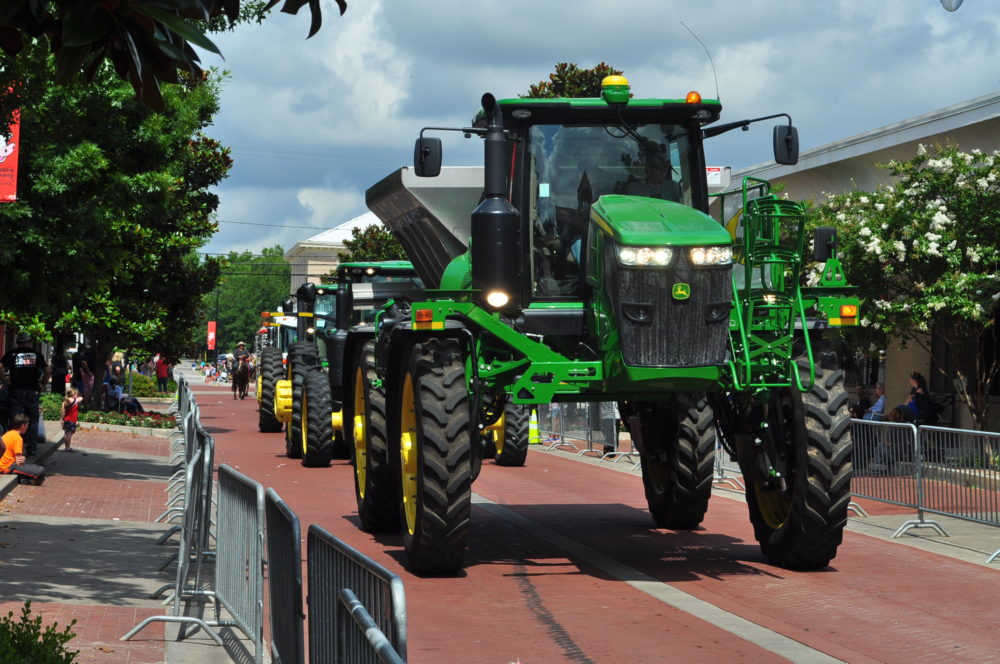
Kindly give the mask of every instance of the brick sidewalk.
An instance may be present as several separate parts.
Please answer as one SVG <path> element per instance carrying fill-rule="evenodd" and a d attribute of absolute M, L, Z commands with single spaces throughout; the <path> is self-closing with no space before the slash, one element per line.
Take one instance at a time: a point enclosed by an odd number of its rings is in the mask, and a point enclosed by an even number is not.
<path fill-rule="evenodd" d="M 166 526 L 153 525 L 153 520 L 164 511 L 168 444 L 166 439 L 104 431 L 81 429 L 74 438 L 74 455 L 60 449 L 45 462 L 50 474 L 42 487 L 19 485 L 0 504 L 0 598 L 0 615 L 12 611 L 17 619 L 24 600 L 32 599 L 32 615 L 42 615 L 44 626 L 56 622 L 60 630 L 76 618 L 75 637 L 67 647 L 80 651 L 77 661 L 83 664 L 162 664 L 165 660 L 164 623 L 153 623 L 128 643 L 117 639 L 146 617 L 165 614 L 158 601 L 149 599 L 140 577 L 146 575 L 151 588 L 164 584 L 167 576 L 156 574 L 157 556 L 167 557 L 171 550 L 155 546 L 155 538 Z"/>

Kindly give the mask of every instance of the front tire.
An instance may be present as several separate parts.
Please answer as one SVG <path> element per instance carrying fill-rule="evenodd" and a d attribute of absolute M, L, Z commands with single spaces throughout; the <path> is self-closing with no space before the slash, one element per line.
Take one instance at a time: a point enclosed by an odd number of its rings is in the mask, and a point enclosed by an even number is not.
<path fill-rule="evenodd" d="M 528 433 L 529 405 L 515 404 L 508 401 L 505 405 L 504 410 L 503 443 L 501 452 L 495 456 L 496 465 L 517 467 L 525 465 L 529 444 Z"/>
<path fill-rule="evenodd" d="M 639 413 L 643 451 L 641 458 L 642 477 L 649 511 L 657 526 L 677 530 L 689 530 L 698 527 L 704 518 L 711 494 L 716 438 L 712 411 L 703 394 L 678 393 L 673 401 L 644 405 Z"/>
<path fill-rule="evenodd" d="M 386 396 L 385 390 L 375 371 L 375 341 L 368 341 L 359 349 L 354 367 L 352 432 L 354 463 L 355 492 L 362 529 L 371 533 L 398 532 L 401 526 L 398 472 L 392 462 L 397 458 L 390 450 L 387 423 Z"/>
<path fill-rule="evenodd" d="M 301 431 L 301 449 L 302 465 L 306 467 L 328 467 L 331 462 L 334 442 L 331 416 L 332 400 L 329 384 L 325 375 L 317 370 L 304 374 L 301 405 L 302 426 Z"/>
<path fill-rule="evenodd" d="M 404 522 L 404 543 L 409 569 L 415 573 L 436 574 L 455 574 L 462 568 L 470 517 L 473 450 L 470 427 L 471 412 L 465 376 L 465 353 L 461 345 L 454 339 L 429 339 L 414 346 L 398 387 L 398 416 L 395 420 L 399 428 L 402 499 Z"/>
<path fill-rule="evenodd" d="M 304 380 L 307 373 L 319 370 L 319 364 L 318 349 L 314 343 L 306 341 L 300 341 L 292 344 L 289 349 L 287 357 L 292 388 L 292 410 L 291 421 L 286 428 L 286 453 L 289 458 L 296 459 L 302 458 L 302 448 L 301 441 L 303 434 L 303 424 L 301 404 Z"/>
<path fill-rule="evenodd" d="M 827 567 L 836 554 L 847 520 L 847 507 L 850 500 L 850 480 L 853 473 L 849 407 L 843 371 L 824 369 L 817 363 L 815 384 L 806 394 L 787 388 L 777 392 L 772 398 L 768 412 L 768 430 L 785 430 L 783 443 L 791 456 L 787 465 L 791 472 L 784 489 L 765 482 L 753 482 L 748 485 L 746 496 L 752 524 L 762 551 L 772 564 L 795 569 L 819 569 Z M 807 375 L 808 368 L 800 359 L 798 368 Z"/>
<path fill-rule="evenodd" d="M 274 416 L 274 406 L 275 386 L 278 380 L 283 379 L 281 355 L 280 351 L 274 347 L 265 347 L 261 352 L 260 382 L 259 417 L 259 431 L 263 433 L 273 433 L 282 431 L 282 423 Z"/>

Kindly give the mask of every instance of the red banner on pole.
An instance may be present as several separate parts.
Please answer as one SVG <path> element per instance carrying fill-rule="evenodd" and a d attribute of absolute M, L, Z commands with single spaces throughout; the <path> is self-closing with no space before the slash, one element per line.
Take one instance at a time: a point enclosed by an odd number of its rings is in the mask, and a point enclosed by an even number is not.
<path fill-rule="evenodd" d="M 0 202 L 9 202 L 16 201 L 17 185 L 18 156 L 20 150 L 19 127 L 19 111 L 14 111 L 14 122 L 10 125 L 11 135 L 9 139 L 5 139 L 0 135 Z"/>
<path fill-rule="evenodd" d="M 207 350 L 214 350 L 216 346 L 216 321 L 208 321 L 207 334 Z"/>

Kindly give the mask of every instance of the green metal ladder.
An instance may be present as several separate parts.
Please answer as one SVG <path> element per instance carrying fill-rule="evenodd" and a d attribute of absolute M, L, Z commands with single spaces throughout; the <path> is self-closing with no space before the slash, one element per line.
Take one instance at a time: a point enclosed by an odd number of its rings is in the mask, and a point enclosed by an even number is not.
<path fill-rule="evenodd" d="M 809 382 L 803 385 L 799 369 L 792 356 L 796 322 L 807 323 L 800 288 L 803 263 L 805 212 L 801 203 L 781 199 L 770 193 L 769 183 L 755 178 L 744 178 L 743 190 L 742 246 L 737 245 L 737 255 L 744 265 L 735 265 L 733 270 L 742 270 L 743 284 L 739 284 L 734 273 L 734 296 L 735 316 L 738 321 L 738 334 L 730 336 L 731 344 L 730 368 L 737 390 L 795 386 L 805 392 L 815 379 L 814 368 L 808 335 L 804 335 L 809 363 Z M 764 195 L 747 201 L 748 184 L 751 188 L 763 186 Z"/>

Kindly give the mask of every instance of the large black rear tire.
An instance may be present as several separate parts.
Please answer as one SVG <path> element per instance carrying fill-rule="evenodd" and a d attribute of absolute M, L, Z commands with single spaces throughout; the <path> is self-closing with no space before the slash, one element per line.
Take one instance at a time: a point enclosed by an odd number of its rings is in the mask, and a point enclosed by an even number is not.
<path fill-rule="evenodd" d="M 265 433 L 281 432 L 283 424 L 274 416 L 274 404 L 275 386 L 278 380 L 283 379 L 281 351 L 274 347 L 264 347 L 261 352 L 260 370 L 261 374 L 261 398 L 258 410 L 259 418 L 259 431 Z"/>
<path fill-rule="evenodd" d="M 795 569 L 819 569 L 827 567 L 836 554 L 847 520 L 847 507 L 850 500 L 850 480 L 853 473 L 852 459 L 853 447 L 851 436 L 848 396 L 844 388 L 844 373 L 838 369 L 822 368 L 817 362 L 815 385 L 805 394 L 793 389 L 781 389 L 772 397 L 767 414 L 768 431 L 783 431 L 785 448 L 791 456 L 788 463 L 791 476 L 786 478 L 784 490 L 772 483 L 748 482 L 746 497 L 752 524 L 762 551 L 772 564 Z M 799 368 L 804 380 L 808 379 L 807 365 L 800 359 Z"/>
<path fill-rule="evenodd" d="M 302 448 L 301 441 L 303 433 L 303 423 L 301 405 L 303 386 L 306 374 L 313 371 L 318 371 L 320 366 L 318 350 L 314 342 L 299 341 L 291 344 L 287 356 L 288 368 L 292 384 L 292 409 L 291 422 L 286 428 L 286 453 L 289 458 L 296 459 L 302 458 Z"/>
<path fill-rule="evenodd" d="M 711 493 L 716 441 L 713 414 L 703 394 L 697 393 L 678 393 L 673 401 L 642 405 L 639 414 L 643 452 L 641 459 L 642 477 L 648 506 L 656 526 L 679 530 L 689 530 L 698 527 L 704 518 Z"/>
<path fill-rule="evenodd" d="M 399 415 L 393 420 L 399 430 L 404 528 L 404 543 L 409 569 L 415 573 L 434 574 L 454 574 L 462 568 L 471 511 L 472 458 L 473 450 L 470 426 L 471 413 L 465 374 L 465 351 L 460 343 L 452 339 L 429 339 L 414 346 L 402 375 L 395 403 Z"/>
<path fill-rule="evenodd" d="M 301 417 L 303 422 L 300 447 L 303 467 L 325 467 L 330 465 L 333 449 L 333 432 L 331 416 L 332 402 L 329 383 L 325 374 L 316 370 L 304 374 L 301 405 Z"/>
<path fill-rule="evenodd" d="M 528 434 L 529 406 L 521 404 L 515 404 L 508 401 L 505 406 L 504 411 L 503 443 L 502 450 L 495 458 L 496 465 L 514 467 L 523 466 L 526 461 L 529 445 Z"/>
<path fill-rule="evenodd" d="M 398 451 L 390 449 L 388 433 L 385 389 L 375 372 L 375 341 L 368 341 L 357 352 L 353 375 L 353 393 L 349 398 L 352 404 L 352 421 L 344 424 L 352 427 L 351 439 L 353 443 L 355 492 L 362 529 L 370 533 L 398 532 L 401 526 L 398 468 Z"/>

